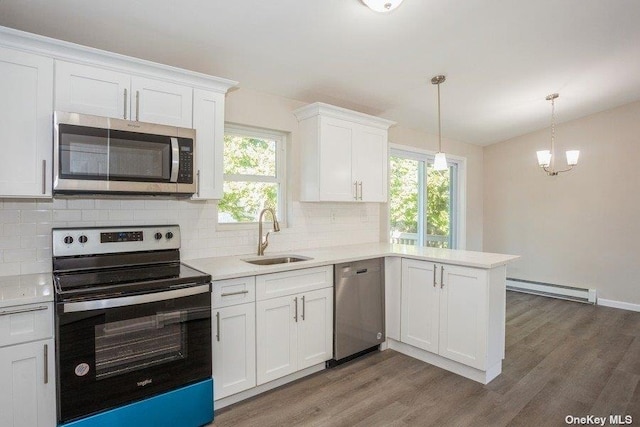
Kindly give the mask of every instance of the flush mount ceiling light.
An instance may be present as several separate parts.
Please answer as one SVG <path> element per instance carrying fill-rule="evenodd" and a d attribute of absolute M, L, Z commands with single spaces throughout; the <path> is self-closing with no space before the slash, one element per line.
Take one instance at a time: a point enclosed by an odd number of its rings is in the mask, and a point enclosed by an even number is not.
<path fill-rule="evenodd" d="M 537 151 L 538 165 L 550 176 L 555 176 L 560 173 L 570 171 L 578 162 L 579 154 L 579 150 L 572 150 L 566 151 L 566 156 L 568 168 L 561 170 L 555 170 L 553 165 L 555 152 L 554 153 L 555 137 L 555 101 L 559 96 L 559 94 L 555 93 L 546 97 L 546 100 L 551 101 L 552 108 L 551 123 L 551 149 L 547 150 Z"/>
<path fill-rule="evenodd" d="M 443 75 L 437 75 L 432 78 L 431 81 L 432 84 L 437 85 L 437 96 L 438 118 L 438 141 L 439 139 L 438 151 L 435 156 L 434 164 L 433 166 L 435 171 L 443 171 L 448 169 L 447 161 L 445 154 L 442 150 L 441 126 L 440 99 L 440 84 L 444 82 L 447 78 Z"/>
<path fill-rule="evenodd" d="M 377 12 L 386 13 L 391 11 L 398 7 L 402 2 L 404 0 L 362 0 L 363 3 L 371 9 Z"/>

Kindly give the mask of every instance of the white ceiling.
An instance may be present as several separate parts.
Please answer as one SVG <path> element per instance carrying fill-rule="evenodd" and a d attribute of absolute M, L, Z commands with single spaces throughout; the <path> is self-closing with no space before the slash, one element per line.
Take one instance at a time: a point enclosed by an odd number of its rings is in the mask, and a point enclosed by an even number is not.
<path fill-rule="evenodd" d="M 486 145 L 549 126 L 550 106 L 544 97 L 558 91 L 557 110 L 559 122 L 640 100 L 640 0 L 407 0 L 389 15 L 372 12 L 358 0 L 100 0 L 0 0 L 0 24 L 18 29 L 240 81 L 242 86 L 309 102 L 322 101 L 395 120 L 402 125 L 437 133 L 436 88 L 429 83 L 435 74 L 446 74 L 447 80 L 442 86 L 442 136 L 475 144 Z"/>

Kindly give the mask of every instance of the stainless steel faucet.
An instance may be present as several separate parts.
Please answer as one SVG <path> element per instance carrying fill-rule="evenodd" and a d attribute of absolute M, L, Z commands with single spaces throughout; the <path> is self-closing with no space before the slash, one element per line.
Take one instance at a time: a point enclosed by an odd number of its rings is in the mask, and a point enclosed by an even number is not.
<path fill-rule="evenodd" d="M 264 255 L 264 252 L 268 245 L 268 237 L 271 232 L 267 232 L 263 240 L 263 228 L 262 230 L 263 222 L 263 217 L 266 212 L 270 212 L 273 220 L 273 232 L 280 232 L 280 227 L 275 214 L 274 210 L 271 208 L 265 208 L 260 212 L 259 219 L 258 252 L 257 250 L 258 257 Z"/>

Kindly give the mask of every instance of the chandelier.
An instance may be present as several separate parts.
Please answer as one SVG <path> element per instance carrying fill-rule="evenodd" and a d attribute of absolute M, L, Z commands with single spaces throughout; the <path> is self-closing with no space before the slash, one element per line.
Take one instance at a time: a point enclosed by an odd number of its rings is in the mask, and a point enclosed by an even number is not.
<path fill-rule="evenodd" d="M 545 150 L 537 151 L 538 165 L 550 176 L 555 176 L 561 173 L 569 171 L 578 163 L 579 154 L 579 150 L 572 150 L 566 151 L 566 157 L 568 168 L 560 170 L 555 170 L 554 166 L 555 146 L 555 101 L 560 95 L 556 93 L 547 96 L 546 100 L 551 101 L 552 110 L 551 121 L 551 145 L 550 150 Z"/>

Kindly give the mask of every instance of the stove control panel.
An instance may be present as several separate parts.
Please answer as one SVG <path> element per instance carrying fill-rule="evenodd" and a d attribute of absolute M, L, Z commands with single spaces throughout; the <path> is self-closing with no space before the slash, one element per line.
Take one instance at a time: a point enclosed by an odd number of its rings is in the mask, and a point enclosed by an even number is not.
<path fill-rule="evenodd" d="M 52 240 L 53 256 L 73 256 L 156 250 L 175 249 L 180 249 L 180 229 L 178 225 L 156 225 L 154 226 L 107 227 L 73 228 L 57 228 L 52 230 Z"/>

